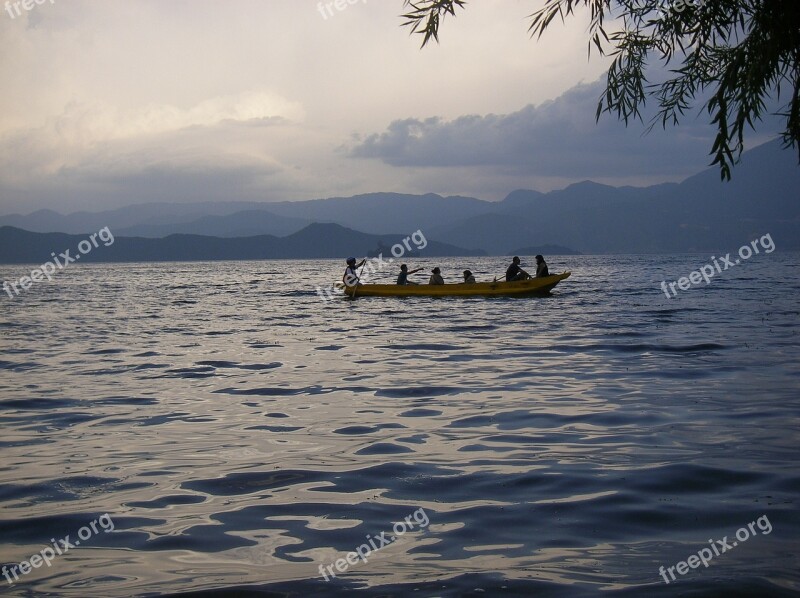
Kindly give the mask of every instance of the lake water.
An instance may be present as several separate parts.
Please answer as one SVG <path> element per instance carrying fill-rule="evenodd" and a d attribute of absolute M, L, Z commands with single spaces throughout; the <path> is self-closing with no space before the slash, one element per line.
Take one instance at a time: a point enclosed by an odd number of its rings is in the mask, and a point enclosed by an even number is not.
<path fill-rule="evenodd" d="M 4 595 L 119 596 L 188 592 L 219 596 L 236 589 L 304 596 L 347 595 L 355 589 L 386 596 L 492 596 L 797 595 L 800 590 L 800 336 L 800 254 L 776 252 L 749 260 L 669 300 L 658 285 L 688 275 L 710 259 L 710 255 L 549 257 L 551 271 L 572 270 L 550 297 L 514 299 L 379 299 L 321 301 L 313 289 L 342 276 L 339 261 L 76 265 L 14 299 L 0 296 L 0 441 L 0 561 L 18 575 L 0 578 Z M 439 265 L 450 280 L 467 266 L 483 281 L 504 272 L 505 258 L 420 260 L 409 264 Z M 19 279 L 30 267 L 0 265 L 0 280 Z M 51 560 L 24 574 L 18 564 L 38 554 Z M 676 564 L 700 553 L 708 562 L 681 573 Z M 674 568 L 667 585 L 658 568 Z M 346 558 L 360 547 L 364 560 Z"/>

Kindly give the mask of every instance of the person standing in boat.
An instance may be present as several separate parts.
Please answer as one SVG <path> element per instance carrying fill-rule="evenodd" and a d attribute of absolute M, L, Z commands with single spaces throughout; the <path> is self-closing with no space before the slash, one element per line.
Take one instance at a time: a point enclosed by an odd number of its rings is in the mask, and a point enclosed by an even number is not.
<path fill-rule="evenodd" d="M 464 280 L 464 284 L 475 284 L 476 280 L 474 276 L 471 272 L 470 270 L 466 270 L 463 272 Z"/>
<path fill-rule="evenodd" d="M 529 274 L 520 267 L 520 259 L 518 256 L 514 256 L 511 265 L 507 268 L 506 275 L 506 281 L 512 281 L 525 280 L 531 278 Z"/>
<path fill-rule="evenodd" d="M 350 256 L 347 260 L 347 267 L 344 273 L 342 280 L 345 286 L 350 287 L 356 286 L 360 284 L 360 279 L 357 273 L 357 269 L 363 266 L 366 261 L 365 257 L 360 263 L 356 264 L 356 258 Z"/>
<path fill-rule="evenodd" d="M 549 276 L 549 272 L 547 264 L 544 259 L 542 255 L 536 255 L 535 258 L 537 264 L 536 277 L 537 278 L 545 277 Z"/>
<path fill-rule="evenodd" d="M 440 267 L 436 267 L 432 270 L 432 274 L 429 280 L 429 285 L 444 285 L 445 281 L 441 275 Z"/>
<path fill-rule="evenodd" d="M 397 285 L 415 285 L 419 283 L 408 280 L 408 276 L 424 269 L 421 267 L 414 270 L 408 271 L 408 268 L 406 264 L 402 264 L 400 267 L 401 271 L 397 279 Z"/>

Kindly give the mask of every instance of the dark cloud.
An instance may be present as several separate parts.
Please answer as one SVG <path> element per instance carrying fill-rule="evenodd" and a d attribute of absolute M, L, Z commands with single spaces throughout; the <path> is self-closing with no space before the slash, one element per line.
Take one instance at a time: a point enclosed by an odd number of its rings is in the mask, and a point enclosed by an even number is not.
<path fill-rule="evenodd" d="M 576 178 L 646 176 L 667 176 L 700 170 L 709 161 L 708 154 L 715 134 L 706 114 L 687 116 L 679 127 L 657 128 L 646 134 L 649 120 L 631 122 L 627 127 L 613 115 L 604 114 L 597 123 L 595 117 L 598 100 L 604 89 L 605 79 L 589 84 L 580 84 L 556 99 L 537 106 L 529 105 L 514 113 L 503 115 L 463 116 L 451 121 L 438 118 L 397 120 L 391 123 L 385 132 L 369 136 L 350 151 L 352 157 L 377 159 L 396 167 L 418 167 L 495 166 L 529 174 Z"/>

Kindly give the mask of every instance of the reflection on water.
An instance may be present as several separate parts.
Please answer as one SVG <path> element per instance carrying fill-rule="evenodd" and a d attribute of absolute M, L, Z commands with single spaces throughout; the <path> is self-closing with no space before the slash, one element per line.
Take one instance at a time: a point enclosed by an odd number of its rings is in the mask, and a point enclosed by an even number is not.
<path fill-rule="evenodd" d="M 550 297 L 527 299 L 368 298 L 322 302 L 313 290 L 342 275 L 338 261 L 90 265 L 72 268 L 14 300 L 2 297 L 0 375 L 3 462 L 0 466 L 0 561 L 11 567 L 108 512 L 116 528 L 88 540 L 3 588 L 6 593 L 121 596 L 237 587 L 323 595 L 361 587 L 391 595 L 560 595 L 757 592 L 778 595 L 798 592 L 798 386 L 798 256 L 775 252 L 668 301 L 658 286 L 707 262 L 708 256 L 553 257 L 550 270 L 574 272 Z M 775 528 L 753 539 L 667 586 L 657 573 L 766 513 Z M 327 583 L 319 571 L 420 508 L 430 519 Z M 481 281 L 504 272 L 503 259 L 437 260 L 446 275 L 469 267 Z M 0 278 L 9 279 L 26 268 L 2 266 Z"/>

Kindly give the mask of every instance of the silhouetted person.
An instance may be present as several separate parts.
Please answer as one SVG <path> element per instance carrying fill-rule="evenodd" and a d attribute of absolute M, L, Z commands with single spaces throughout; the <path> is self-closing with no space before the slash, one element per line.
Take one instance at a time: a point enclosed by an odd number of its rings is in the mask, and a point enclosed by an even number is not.
<path fill-rule="evenodd" d="M 514 256 L 511 264 L 508 268 L 506 272 L 506 281 L 513 281 L 524 280 L 531 277 L 530 275 L 520 267 L 520 259 L 518 256 Z"/>
<path fill-rule="evenodd" d="M 429 280 L 429 284 L 434 285 L 444 285 L 445 281 L 441 275 L 440 267 L 436 267 L 432 270 L 432 274 Z"/>
<path fill-rule="evenodd" d="M 347 267 L 342 279 L 343 283 L 348 287 L 352 287 L 361 283 L 357 273 L 358 268 L 364 265 L 366 258 L 357 264 L 355 257 L 349 257 L 347 260 Z"/>
<path fill-rule="evenodd" d="M 415 285 L 419 283 L 408 280 L 408 276 L 424 269 L 421 267 L 414 270 L 408 271 L 408 268 L 406 264 L 402 264 L 400 267 L 401 271 L 397 279 L 397 285 L 406 285 L 410 284 Z"/>
<path fill-rule="evenodd" d="M 464 279 L 464 283 L 467 284 L 472 284 L 476 283 L 476 280 L 474 276 L 471 272 L 470 270 L 465 270 L 463 273 Z"/>
<path fill-rule="evenodd" d="M 538 278 L 545 277 L 549 276 L 549 272 L 547 264 L 544 259 L 542 255 L 536 255 L 535 258 L 537 264 L 536 277 Z"/>

